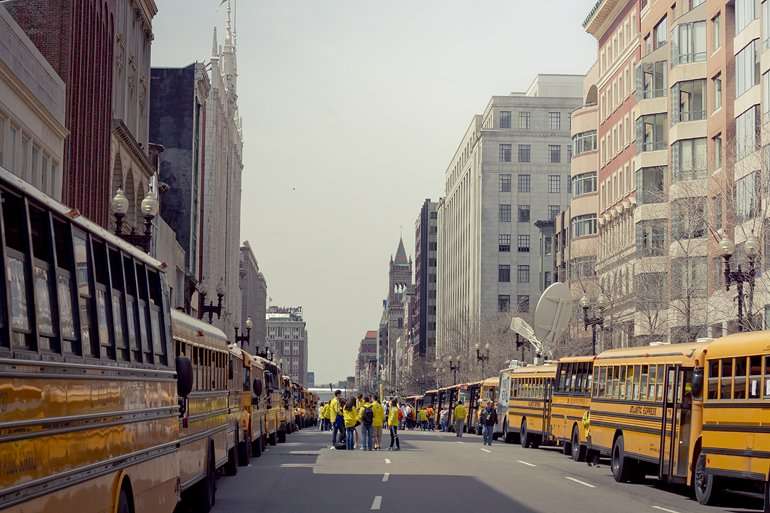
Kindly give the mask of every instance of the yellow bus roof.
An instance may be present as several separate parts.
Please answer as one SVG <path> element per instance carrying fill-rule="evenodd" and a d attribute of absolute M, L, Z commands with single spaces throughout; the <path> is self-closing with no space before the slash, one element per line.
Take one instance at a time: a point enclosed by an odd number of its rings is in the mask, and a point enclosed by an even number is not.
<path fill-rule="evenodd" d="M 487 387 L 498 386 L 499 382 L 499 377 L 489 377 L 491 378 L 487 378 L 481 382 L 483 387 Z"/>
<path fill-rule="evenodd" d="M 425 393 L 425 395 L 433 394 L 437 394 L 438 393 L 438 389 L 435 389 L 431 390 L 427 390 Z"/>
<path fill-rule="evenodd" d="M 770 331 L 755 331 L 738 333 L 719 338 L 713 341 L 708 345 L 707 358 L 717 358 L 735 356 L 745 356 L 766 354 L 770 354 Z"/>
<path fill-rule="evenodd" d="M 642 346 L 630 348 L 607 350 L 596 356 L 595 365 L 615 365 L 621 363 L 640 363 L 644 364 L 665 363 L 692 363 L 700 358 L 702 363 L 702 357 L 711 342 L 692 342 L 688 343 L 663 344 L 652 346 Z"/>
<path fill-rule="evenodd" d="M 191 344 L 221 350 L 229 350 L 227 337 L 221 330 L 205 322 L 190 316 L 182 312 L 171 309 L 172 331 L 173 338 Z"/>
<path fill-rule="evenodd" d="M 563 357 L 558 360 L 558 363 L 577 363 L 590 362 L 595 359 L 595 355 L 591 355 L 585 356 L 571 356 Z"/>
<path fill-rule="evenodd" d="M 513 377 L 519 378 L 528 377 L 547 377 L 556 375 L 556 364 L 545 364 L 543 365 L 531 365 L 522 367 L 518 367 L 513 370 L 509 369 L 505 371 Z"/>

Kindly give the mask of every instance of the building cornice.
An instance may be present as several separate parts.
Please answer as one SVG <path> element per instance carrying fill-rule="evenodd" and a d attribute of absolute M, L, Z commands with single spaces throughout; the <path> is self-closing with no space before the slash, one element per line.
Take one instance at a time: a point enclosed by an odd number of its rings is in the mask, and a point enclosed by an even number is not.
<path fill-rule="evenodd" d="M 125 144 L 134 160 L 140 165 L 145 176 L 151 176 L 155 173 L 149 158 L 144 152 L 140 145 L 136 141 L 123 120 L 113 119 L 112 124 L 112 133 L 121 141 Z"/>
<path fill-rule="evenodd" d="M 597 0 L 582 23 L 584 29 L 598 40 L 602 37 L 614 18 L 617 10 L 625 4 L 628 0 Z"/>

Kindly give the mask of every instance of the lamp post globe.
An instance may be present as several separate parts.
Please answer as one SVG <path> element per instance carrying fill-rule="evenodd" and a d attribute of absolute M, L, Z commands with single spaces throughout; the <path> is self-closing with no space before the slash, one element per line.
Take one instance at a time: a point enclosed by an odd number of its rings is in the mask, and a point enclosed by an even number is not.
<path fill-rule="evenodd" d="M 602 293 L 598 296 L 597 301 L 597 306 L 601 309 L 603 309 L 607 307 L 609 303 L 607 296 Z"/>
<path fill-rule="evenodd" d="M 216 288 L 216 292 L 218 296 L 224 296 L 224 284 L 222 279 L 220 279 L 218 283 Z"/>
<path fill-rule="evenodd" d="M 725 236 L 720 240 L 719 245 L 720 251 L 723 257 L 731 257 L 735 250 L 735 245 L 732 240 Z"/>
<path fill-rule="evenodd" d="M 122 189 L 123 188 L 118 188 L 112 200 L 112 212 L 117 215 L 124 216 L 127 214 L 129 206 L 129 202 Z"/>
<path fill-rule="evenodd" d="M 144 216 L 153 218 L 157 216 L 158 210 L 158 202 L 151 191 L 148 191 L 141 203 L 141 209 Z"/>
<path fill-rule="evenodd" d="M 755 236 L 752 234 L 749 235 L 744 244 L 744 247 L 746 254 L 749 258 L 753 258 L 757 256 L 758 252 L 758 248 L 759 244 Z"/>
<path fill-rule="evenodd" d="M 249 330 L 253 328 L 253 322 L 251 318 L 252 317 L 247 317 L 246 323 L 245 324 L 247 329 Z"/>
<path fill-rule="evenodd" d="M 588 308 L 589 304 L 590 306 L 590 301 L 588 297 L 584 294 L 580 299 L 579 301 L 579 305 L 583 308 Z"/>

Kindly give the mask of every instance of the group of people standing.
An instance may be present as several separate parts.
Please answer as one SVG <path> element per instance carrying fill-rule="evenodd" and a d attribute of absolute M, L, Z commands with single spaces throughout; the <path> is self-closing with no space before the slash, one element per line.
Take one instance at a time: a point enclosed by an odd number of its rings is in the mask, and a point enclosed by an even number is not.
<path fill-rule="evenodd" d="M 332 430 L 332 449 L 343 449 L 380 450 L 382 446 L 382 435 L 383 427 L 387 425 L 390 432 L 390 445 L 389 450 L 400 450 L 400 443 L 398 437 L 398 427 L 402 416 L 396 399 L 383 405 L 377 397 L 365 396 L 359 393 L 358 397 L 342 398 L 340 390 L 335 390 L 333 399 L 325 404 L 321 404 L 322 429 Z"/>
<path fill-rule="evenodd" d="M 398 431 L 407 427 L 411 429 L 433 430 L 435 412 L 432 406 L 416 409 L 406 403 L 400 404 L 396 398 L 381 403 L 377 397 L 360 394 L 356 397 L 342 398 L 340 390 L 335 390 L 333 400 L 320 404 L 320 430 L 332 430 L 332 449 L 343 449 L 380 450 L 382 446 L 382 437 L 383 427 L 387 427 L 390 434 L 390 443 L 389 450 L 400 450 Z M 498 417 L 492 401 L 487 401 L 479 416 L 479 424 L 482 428 L 484 445 L 492 445 L 494 428 L 498 421 Z M 468 412 L 461 398 L 453 409 L 454 430 L 457 437 L 462 437 Z M 449 430 L 449 410 L 445 408 L 438 413 L 441 430 L 445 432 Z"/>

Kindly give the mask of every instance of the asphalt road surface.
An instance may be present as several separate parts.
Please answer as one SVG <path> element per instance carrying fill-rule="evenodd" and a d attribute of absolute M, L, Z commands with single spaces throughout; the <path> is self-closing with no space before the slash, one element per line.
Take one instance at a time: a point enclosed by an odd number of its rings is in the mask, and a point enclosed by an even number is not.
<path fill-rule="evenodd" d="M 440 513 L 528 513 L 532 512 L 599 513 L 637 512 L 646 513 L 711 513 L 753 511 L 761 509 L 761 502 L 742 495 L 727 494 L 720 507 L 702 507 L 683 489 L 662 486 L 651 480 L 641 484 L 619 484 L 614 481 L 605 461 L 596 468 L 572 461 L 555 449 L 523 449 L 519 446 L 497 442 L 491 447 L 483 447 L 479 436 L 466 435 L 460 440 L 452 434 L 421 432 L 400 433 L 402 451 L 334 451 L 329 449 L 331 434 L 310 429 L 290 435 L 286 443 L 270 448 L 261 458 L 253 460 L 249 467 L 241 467 L 236 477 L 219 477 L 214 513 L 357 513 L 366 511 Z"/>

